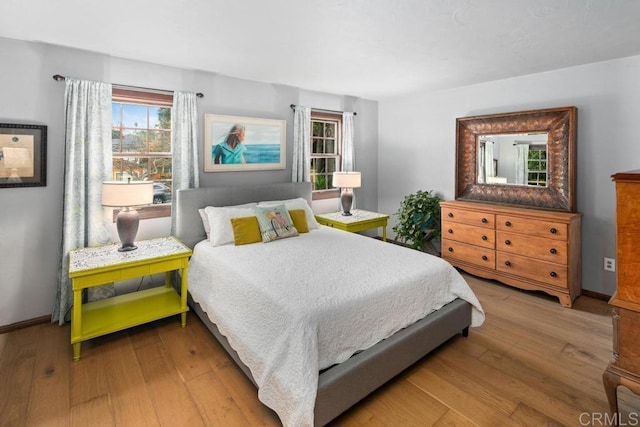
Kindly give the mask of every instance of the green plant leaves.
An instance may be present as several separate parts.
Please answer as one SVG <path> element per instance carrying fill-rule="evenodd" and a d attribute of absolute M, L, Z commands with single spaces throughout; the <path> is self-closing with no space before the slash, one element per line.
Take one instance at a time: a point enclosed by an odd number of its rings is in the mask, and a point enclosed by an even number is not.
<path fill-rule="evenodd" d="M 436 238 L 440 236 L 440 203 L 441 199 L 430 190 L 426 191 L 419 190 L 415 193 L 405 196 L 396 214 L 398 217 L 398 222 L 393 228 L 397 238 L 415 248 L 422 251 L 424 238 L 429 230 L 433 230 L 431 235 Z"/>

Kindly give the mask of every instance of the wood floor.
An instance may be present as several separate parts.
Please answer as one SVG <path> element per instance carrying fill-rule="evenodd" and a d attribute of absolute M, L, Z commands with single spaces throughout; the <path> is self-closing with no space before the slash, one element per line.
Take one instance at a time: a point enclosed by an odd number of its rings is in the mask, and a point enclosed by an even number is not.
<path fill-rule="evenodd" d="M 465 276 L 482 303 L 487 315 L 483 326 L 471 330 L 468 338 L 457 336 L 334 421 L 335 426 L 412 426 L 585 425 L 606 425 L 604 414 L 608 407 L 600 378 L 611 355 L 611 323 L 606 302 L 580 296 L 573 309 L 562 308 L 556 299 L 537 293 L 519 291 L 496 283 Z M 5 426 L 234 426 L 279 425 L 278 417 L 258 401 L 256 391 L 195 316 L 189 314 L 187 328 L 180 328 L 178 316 L 127 331 L 96 339 L 83 344 L 81 361 L 73 362 L 68 326 L 42 324 L 0 335 L 0 425 Z M 620 386 L 620 409 L 637 421 L 640 410 L 640 398 Z"/>

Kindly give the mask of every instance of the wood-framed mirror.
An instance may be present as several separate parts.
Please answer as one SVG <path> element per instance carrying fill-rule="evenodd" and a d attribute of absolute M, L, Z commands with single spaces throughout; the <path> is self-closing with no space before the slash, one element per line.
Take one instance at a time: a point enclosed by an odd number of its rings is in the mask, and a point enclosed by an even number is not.
<path fill-rule="evenodd" d="M 458 118 L 456 122 L 456 183 L 455 196 L 457 200 L 478 201 L 571 212 L 576 212 L 575 190 L 576 132 L 577 108 L 572 106 Z"/>

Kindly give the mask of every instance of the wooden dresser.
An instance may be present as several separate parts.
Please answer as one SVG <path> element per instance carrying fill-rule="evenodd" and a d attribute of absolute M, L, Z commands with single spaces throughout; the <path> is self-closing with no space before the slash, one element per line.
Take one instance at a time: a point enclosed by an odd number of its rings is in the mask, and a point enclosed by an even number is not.
<path fill-rule="evenodd" d="M 480 277 L 496 280 L 522 289 L 543 291 L 558 297 L 562 306 L 571 307 L 572 303 L 581 292 L 581 214 L 460 201 L 441 202 L 442 214 L 442 257 L 455 266 Z"/>
<path fill-rule="evenodd" d="M 603 381 L 612 414 L 618 414 L 617 387 L 622 384 L 635 393 L 640 395 L 640 170 L 613 174 L 616 190 L 616 222 L 617 290 L 609 302 L 613 307 L 613 358 L 603 374 Z"/>

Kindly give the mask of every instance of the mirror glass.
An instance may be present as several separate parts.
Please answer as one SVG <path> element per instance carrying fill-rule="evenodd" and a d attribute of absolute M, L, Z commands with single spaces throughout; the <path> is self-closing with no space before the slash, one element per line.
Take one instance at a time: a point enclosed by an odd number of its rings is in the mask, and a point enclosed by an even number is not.
<path fill-rule="evenodd" d="M 547 132 L 534 132 L 532 133 L 497 134 L 477 135 L 477 163 L 476 184 L 483 184 L 514 185 L 540 187 L 547 187 L 548 183 L 547 175 L 548 171 L 547 164 L 547 146 L 548 136 Z"/>

